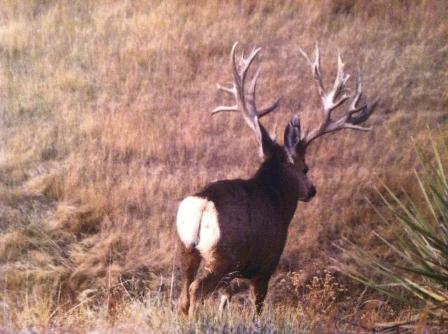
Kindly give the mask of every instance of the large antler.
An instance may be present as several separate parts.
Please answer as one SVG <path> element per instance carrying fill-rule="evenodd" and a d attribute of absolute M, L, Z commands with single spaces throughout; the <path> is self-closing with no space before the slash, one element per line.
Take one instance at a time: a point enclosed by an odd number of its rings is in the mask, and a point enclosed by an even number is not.
<path fill-rule="evenodd" d="M 246 92 L 245 84 L 248 71 L 251 65 L 261 48 L 255 48 L 246 59 L 242 53 L 241 58 L 237 66 L 235 53 L 238 42 L 237 42 L 232 46 L 231 57 L 231 62 L 234 82 L 232 83 L 230 87 L 217 85 L 218 89 L 233 95 L 236 101 L 235 105 L 231 106 L 219 106 L 212 111 L 212 115 L 221 112 L 234 112 L 241 111 L 244 119 L 249 126 L 254 131 L 257 140 L 260 145 L 262 145 L 262 133 L 260 128 L 259 119 L 268 114 L 277 108 L 279 102 L 278 98 L 271 106 L 258 110 L 256 104 L 256 88 L 257 82 L 260 72 L 260 67 L 256 72 L 250 84 L 248 91 Z"/>
<path fill-rule="evenodd" d="M 344 66 L 340 54 L 338 56 L 338 65 L 337 74 L 332 89 L 327 93 L 324 87 L 320 67 L 320 55 L 318 46 L 316 42 L 315 53 L 315 60 L 311 61 L 307 54 L 301 49 L 299 50 L 311 67 L 312 71 L 323 106 L 322 111 L 322 119 L 319 126 L 304 135 L 301 141 L 306 147 L 314 140 L 322 135 L 344 129 L 349 129 L 365 131 L 369 131 L 371 129 L 359 125 L 368 119 L 377 106 L 378 100 L 369 106 L 365 98 L 363 104 L 358 106 L 362 96 L 361 74 L 359 72 L 356 82 L 356 90 L 346 114 L 337 120 L 332 119 L 332 112 L 337 108 L 344 104 L 350 97 L 347 93 L 348 90 L 346 84 L 350 76 L 344 73 Z"/>

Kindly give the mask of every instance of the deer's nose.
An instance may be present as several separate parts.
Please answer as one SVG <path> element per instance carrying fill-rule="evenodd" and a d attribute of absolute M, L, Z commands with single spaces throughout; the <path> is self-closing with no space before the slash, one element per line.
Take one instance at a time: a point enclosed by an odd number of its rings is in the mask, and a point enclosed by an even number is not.
<path fill-rule="evenodd" d="M 315 196 L 317 192 L 315 187 L 313 186 L 312 185 L 308 192 L 308 196 L 310 199 L 314 197 Z"/>

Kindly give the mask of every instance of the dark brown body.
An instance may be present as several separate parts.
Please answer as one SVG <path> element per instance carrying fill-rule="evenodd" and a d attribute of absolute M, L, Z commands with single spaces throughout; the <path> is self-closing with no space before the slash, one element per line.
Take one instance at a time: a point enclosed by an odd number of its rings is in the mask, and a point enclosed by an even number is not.
<path fill-rule="evenodd" d="M 200 251 L 181 242 L 181 261 L 184 280 L 181 302 L 182 311 L 187 312 L 191 301 L 193 305 L 200 299 L 217 288 L 224 287 L 234 278 L 242 278 L 251 279 L 257 310 L 261 311 L 262 303 L 266 294 L 269 280 L 276 268 L 285 245 L 289 226 L 296 209 L 298 200 L 302 198 L 310 199 L 315 193 L 314 188 L 308 180 L 302 170 L 306 168 L 303 159 L 293 166 L 288 162 L 286 153 L 282 147 L 276 144 L 272 148 L 271 158 L 266 160 L 252 178 L 247 180 L 240 179 L 219 181 L 210 184 L 194 196 L 213 203 L 217 213 L 220 236 L 214 247 Z M 203 268 L 194 280 L 202 260 Z M 303 166 L 297 170 L 297 164 Z M 298 184 L 298 178 L 303 180 Z"/>
<path fill-rule="evenodd" d="M 277 169 L 281 166 L 269 166 L 276 163 L 268 161 L 264 164 L 254 178 L 247 180 L 225 180 L 210 184 L 196 196 L 206 198 L 214 203 L 218 212 L 221 239 L 216 248 L 216 253 L 220 255 L 222 262 L 227 262 L 228 271 L 238 273 L 239 277 L 250 278 L 262 275 L 270 276 L 275 269 L 285 245 L 289 225 L 297 206 L 298 195 L 296 187 L 290 182 Z"/>

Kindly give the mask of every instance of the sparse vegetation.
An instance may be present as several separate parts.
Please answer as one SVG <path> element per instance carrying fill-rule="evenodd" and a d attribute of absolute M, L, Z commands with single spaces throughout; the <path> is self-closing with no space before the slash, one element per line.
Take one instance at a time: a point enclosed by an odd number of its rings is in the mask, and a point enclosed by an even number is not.
<path fill-rule="evenodd" d="M 445 138 L 444 144 L 439 147 L 433 142 L 433 153 L 432 162 L 422 157 L 424 173 L 415 177 L 420 189 L 420 199 L 410 197 L 406 192 L 403 196 L 395 193 L 385 186 L 385 194 L 380 194 L 382 200 L 388 211 L 388 215 L 379 213 L 384 223 L 395 225 L 396 232 L 390 240 L 379 234 L 375 234 L 386 246 L 395 257 L 382 258 L 363 249 L 361 245 L 351 244 L 350 248 L 345 248 L 345 253 L 355 262 L 357 266 L 341 265 L 341 271 L 369 286 L 375 288 L 395 298 L 405 304 L 419 309 L 432 316 L 434 322 L 441 323 L 448 321 L 448 273 L 447 269 L 448 257 L 448 185 L 446 171 L 448 155 Z"/>
<path fill-rule="evenodd" d="M 370 232 L 381 220 L 364 199 L 367 195 L 376 205 L 382 202 L 373 190 L 379 176 L 394 194 L 403 189 L 411 195 L 420 192 L 412 171 L 419 166 L 410 141 L 411 136 L 425 148 L 429 142 L 427 125 L 446 132 L 448 101 L 447 3 L 443 0 L 381 1 L 326 0 L 309 2 L 289 1 L 198 2 L 168 1 L 98 1 L 4 0 L 0 7 L 0 274 L 0 327 L 12 331 L 31 327 L 43 333 L 51 330 L 88 331 L 160 331 L 167 332 L 219 330 L 242 331 L 283 331 L 318 330 L 328 326 L 372 328 L 376 322 L 409 318 L 411 311 L 369 291 L 335 274 L 331 280 L 336 299 L 321 299 L 308 288 L 314 279 L 326 280 L 323 270 L 331 266 L 327 255 L 340 256 L 335 246 L 344 236 L 371 251 L 387 252 Z M 270 291 L 268 308 L 258 325 L 249 321 L 250 310 L 232 312 L 226 320 L 217 320 L 209 307 L 196 323 L 178 317 L 175 306 L 178 291 L 175 267 L 174 220 L 178 200 L 212 180 L 248 176 L 256 170 L 257 153 L 253 139 L 237 114 L 210 119 L 209 111 L 221 102 L 214 85 L 229 79 L 220 67 L 227 66 L 229 47 L 237 40 L 245 47 L 264 46 L 260 98 L 269 90 L 283 95 L 280 110 L 264 122 L 271 131 L 277 123 L 279 135 L 293 113 L 300 113 L 304 123 L 311 121 L 319 105 L 307 66 L 299 55 L 299 46 L 309 51 L 318 39 L 325 61 L 332 61 L 340 48 L 349 69 L 363 68 L 365 92 L 382 98 L 380 107 L 369 121 L 375 130 L 366 135 L 349 133 L 327 138 L 309 152 L 311 175 L 319 193 L 310 204 L 301 204 L 289 232 L 288 244 Z M 388 237 L 394 231 L 388 226 L 381 226 L 379 233 Z M 350 293 L 339 291 L 339 285 L 349 286 Z M 323 73 L 328 80 L 335 73 Z"/>

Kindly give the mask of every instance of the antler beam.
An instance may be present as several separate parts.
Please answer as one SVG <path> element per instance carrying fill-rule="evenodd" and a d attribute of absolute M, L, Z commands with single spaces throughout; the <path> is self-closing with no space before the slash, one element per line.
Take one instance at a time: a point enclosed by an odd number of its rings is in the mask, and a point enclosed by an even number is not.
<path fill-rule="evenodd" d="M 377 106 L 378 100 L 368 106 L 366 99 L 361 106 L 358 106 L 362 96 L 361 74 L 358 74 L 356 82 L 356 90 L 346 114 L 337 120 L 332 120 L 332 112 L 352 97 L 348 93 L 346 85 L 350 75 L 344 73 L 344 66 L 340 54 L 338 54 L 338 65 L 336 77 L 334 81 L 332 89 L 328 92 L 325 90 L 321 73 L 320 64 L 320 54 L 318 45 L 316 42 L 315 53 L 315 60 L 312 62 L 308 55 L 301 49 L 299 49 L 302 54 L 310 66 L 314 77 L 322 104 L 322 119 L 319 125 L 314 129 L 306 134 L 303 139 L 303 143 L 307 146 L 314 140 L 322 135 L 344 129 L 350 129 L 364 131 L 368 131 L 371 129 L 359 125 L 368 119 Z"/>
<path fill-rule="evenodd" d="M 256 88 L 261 69 L 259 67 L 253 78 L 247 91 L 245 85 L 248 72 L 251 65 L 262 48 L 255 48 L 246 59 L 243 53 L 237 65 L 236 58 L 236 50 L 238 43 L 237 41 L 232 47 L 231 56 L 231 61 L 233 77 L 234 81 L 229 88 L 228 86 L 217 85 L 217 89 L 235 96 L 235 104 L 230 106 L 225 105 L 219 106 L 212 111 L 213 115 L 220 112 L 242 112 L 244 120 L 255 133 L 258 143 L 261 144 L 262 137 L 259 123 L 259 119 L 263 117 L 276 109 L 279 103 L 279 98 L 271 105 L 258 111 L 256 104 Z"/>

